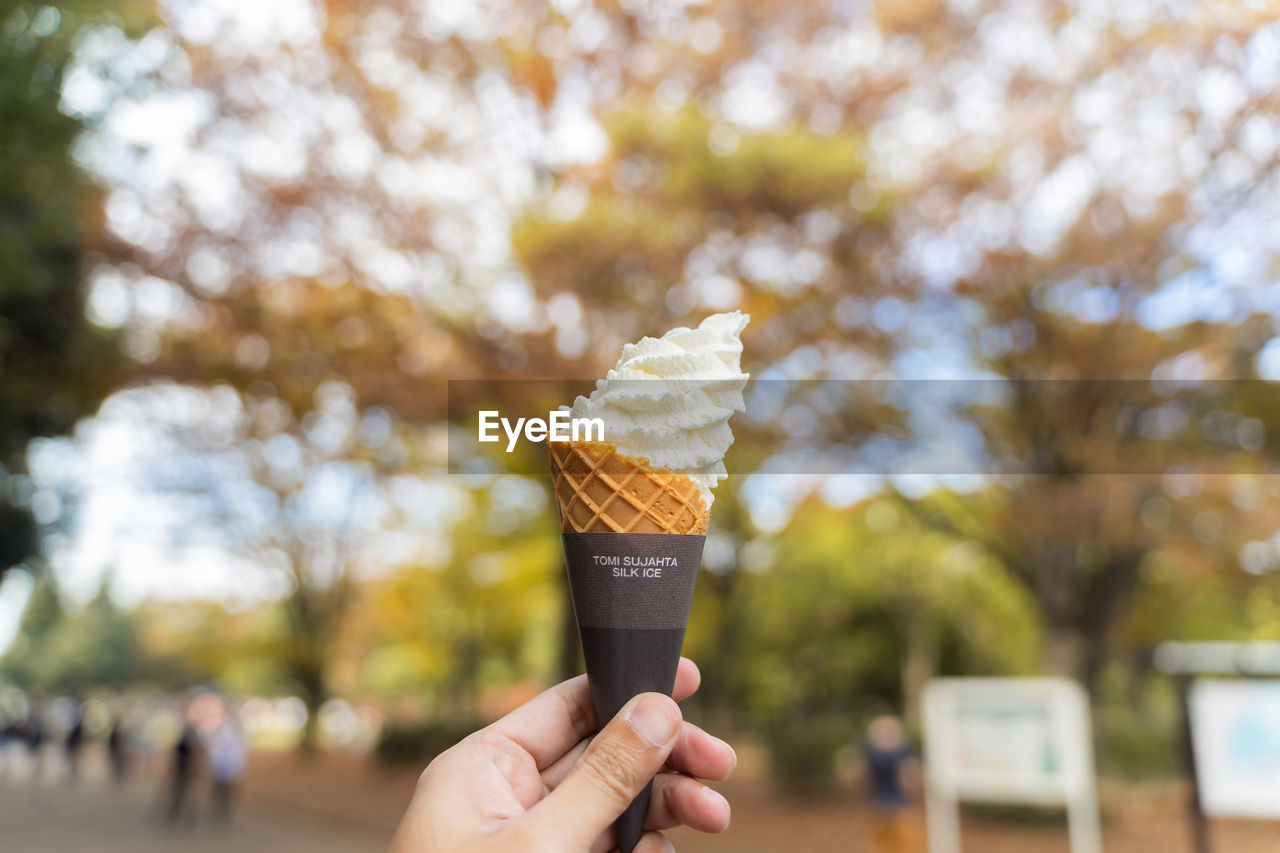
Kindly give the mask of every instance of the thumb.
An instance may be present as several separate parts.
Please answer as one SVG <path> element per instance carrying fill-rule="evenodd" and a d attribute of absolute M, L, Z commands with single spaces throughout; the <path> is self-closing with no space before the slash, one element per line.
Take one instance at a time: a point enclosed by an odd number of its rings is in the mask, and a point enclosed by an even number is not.
<path fill-rule="evenodd" d="M 596 737 L 560 785 L 526 815 L 537 838 L 561 840 L 565 849 L 584 850 L 605 831 L 662 767 L 676 742 L 682 723 L 681 711 L 671 698 L 659 693 L 646 693 L 632 699 Z"/>

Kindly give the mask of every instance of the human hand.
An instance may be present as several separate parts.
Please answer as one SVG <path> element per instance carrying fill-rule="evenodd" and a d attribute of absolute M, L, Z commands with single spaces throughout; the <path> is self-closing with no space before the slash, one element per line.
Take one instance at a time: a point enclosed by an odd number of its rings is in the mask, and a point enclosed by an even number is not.
<path fill-rule="evenodd" d="M 611 824 L 656 773 L 645 833 L 634 853 L 660 853 L 674 850 L 660 831 L 683 824 L 704 832 L 722 832 L 730 822 L 728 801 L 694 777 L 722 780 L 731 773 L 738 759 L 729 745 L 684 720 L 674 700 L 660 694 L 644 694 L 631 700 L 595 738 L 590 737 L 596 726 L 585 675 L 553 687 L 500 720 L 470 736 L 436 758 L 421 775 L 413 799 L 393 841 L 391 853 L 604 853 L 617 848 Z M 701 676 L 692 661 L 681 658 L 673 692 L 676 699 L 684 699 L 697 689 Z"/>

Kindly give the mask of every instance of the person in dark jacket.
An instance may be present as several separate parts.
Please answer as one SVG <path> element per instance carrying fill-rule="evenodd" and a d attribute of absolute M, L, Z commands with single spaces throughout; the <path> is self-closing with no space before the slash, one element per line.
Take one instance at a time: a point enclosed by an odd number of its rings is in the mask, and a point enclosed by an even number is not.
<path fill-rule="evenodd" d="M 166 818 L 170 825 L 176 825 L 185 818 L 194 823 L 194 806 L 191 793 L 193 779 L 196 774 L 200 743 L 198 734 L 191 720 L 184 715 L 182 730 L 172 749 L 169 796 Z"/>
<path fill-rule="evenodd" d="M 871 808 L 869 849 L 875 853 L 916 853 L 920 848 L 918 820 L 911 807 L 909 775 L 915 770 L 916 760 L 902 722 L 894 715 L 887 714 L 876 717 L 869 725 L 862 742 L 862 750 L 866 766 L 866 793 Z"/>
<path fill-rule="evenodd" d="M 116 785 L 121 785 L 125 780 L 129 769 L 128 738 L 123 719 L 118 713 L 112 720 L 107 739 L 107 749 L 112 779 Z"/>
<path fill-rule="evenodd" d="M 79 780 L 80 760 L 80 754 L 83 746 L 85 734 L 83 712 L 78 704 L 74 710 L 71 725 L 66 734 L 63 745 L 67 771 L 67 782 L 73 785 Z"/>

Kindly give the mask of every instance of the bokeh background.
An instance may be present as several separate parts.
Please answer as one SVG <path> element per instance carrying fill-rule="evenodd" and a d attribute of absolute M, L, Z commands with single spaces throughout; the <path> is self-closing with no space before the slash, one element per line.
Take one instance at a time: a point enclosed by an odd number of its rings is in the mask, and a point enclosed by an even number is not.
<path fill-rule="evenodd" d="M 579 667 L 549 479 L 532 456 L 448 469 L 448 380 L 587 379 L 604 374 L 625 342 L 728 309 L 750 312 L 743 368 L 772 380 L 994 380 L 1005 392 L 946 416 L 993 465 L 966 471 L 820 472 L 787 456 L 844 411 L 783 399 L 744 428 L 778 431 L 779 453 L 739 465 L 718 494 L 686 647 L 705 675 L 686 712 L 740 744 L 737 826 L 720 842 L 680 836 L 681 850 L 859 849 L 858 739 L 869 718 L 891 710 L 916 730 L 921 688 L 934 675 L 1068 675 L 1090 689 L 1110 849 L 1184 849 L 1177 690 L 1151 663 L 1160 640 L 1280 640 L 1280 411 L 1272 382 L 1280 379 L 1280 10 L 1265 2 L 899 0 L 444 2 L 249 0 L 6 0 L 0 8 L 0 659 L 6 778 L 0 825 L 36 851 L 112 836 L 129 849 L 377 849 L 387 840 L 419 769 L 434 752 Z M 148 817 L 188 708 L 205 700 L 227 707 L 252 747 L 241 818 L 228 835 L 168 835 Z M 984 810 L 965 816 L 979 850 L 1066 850 L 1061 820 L 1035 812 Z M 872 382 L 852 384 L 849 440 L 932 429 Z M 136 759 L 123 794 L 101 781 L 108 732 L 119 724 Z M 1232 851 L 1275 849 L 1276 826 L 1217 825 Z M 80 720 L 88 769 L 70 790 L 58 746 Z M 1155 394 L 1079 394 L 1094 379 L 1127 379 Z M 1216 383 L 1212 406 L 1187 405 L 1159 391 Z M 48 744 L 27 754 L 18 735 L 38 717 Z"/>

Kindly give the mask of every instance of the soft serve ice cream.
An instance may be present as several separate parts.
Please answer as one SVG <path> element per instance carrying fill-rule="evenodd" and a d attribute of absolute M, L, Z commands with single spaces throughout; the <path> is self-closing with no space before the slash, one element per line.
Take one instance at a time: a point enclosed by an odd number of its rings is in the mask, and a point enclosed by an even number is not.
<path fill-rule="evenodd" d="M 702 500 L 708 509 L 714 500 L 712 488 L 726 476 L 724 458 L 734 439 L 728 421 L 733 412 L 744 410 L 743 391 L 748 376 L 739 369 L 743 346 L 739 337 L 750 319 L 745 313 L 735 312 L 709 315 L 696 329 L 676 328 L 659 338 L 645 337 L 637 343 L 624 346 L 620 359 L 589 397 L 578 397 L 572 407 L 572 418 L 601 418 L 606 439 L 622 455 L 646 461 L 652 466 L 683 474 L 695 483 Z"/>

